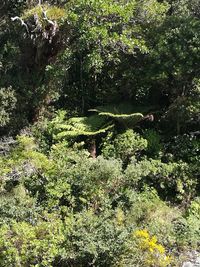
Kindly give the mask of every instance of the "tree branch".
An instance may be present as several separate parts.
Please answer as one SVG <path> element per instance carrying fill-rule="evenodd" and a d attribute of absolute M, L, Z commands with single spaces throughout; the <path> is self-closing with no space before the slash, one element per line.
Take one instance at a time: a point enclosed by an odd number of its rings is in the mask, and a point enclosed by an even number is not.
<path fill-rule="evenodd" d="M 16 16 L 17 17 L 11 17 L 11 20 L 14 21 L 18 20 L 22 23 L 20 24 L 25 27 L 28 34 L 29 34 L 29 30 L 27 25 L 20 17 Z"/>
<path fill-rule="evenodd" d="M 51 20 L 48 19 L 46 13 L 48 12 L 42 9 L 42 13 L 44 18 L 43 19 L 47 21 L 47 22 L 53 26 L 55 26 L 55 23 Z"/>

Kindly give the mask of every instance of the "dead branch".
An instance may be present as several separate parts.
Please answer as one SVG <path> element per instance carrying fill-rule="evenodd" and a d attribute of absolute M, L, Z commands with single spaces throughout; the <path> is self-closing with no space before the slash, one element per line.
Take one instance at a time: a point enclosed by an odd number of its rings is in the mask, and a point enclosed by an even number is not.
<path fill-rule="evenodd" d="M 19 20 L 20 21 L 22 26 L 26 28 L 27 33 L 29 34 L 29 30 L 27 25 L 20 17 L 16 16 L 15 17 L 11 17 L 11 20 L 14 21 Z"/>

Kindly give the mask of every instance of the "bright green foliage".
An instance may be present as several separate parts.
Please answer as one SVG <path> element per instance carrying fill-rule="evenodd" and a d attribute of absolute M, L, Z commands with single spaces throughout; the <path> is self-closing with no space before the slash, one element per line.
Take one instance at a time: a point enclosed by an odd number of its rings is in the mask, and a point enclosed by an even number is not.
<path fill-rule="evenodd" d="M 53 218 L 46 222 L 40 222 L 35 226 L 24 222 L 18 223 L 13 221 L 9 226 L 4 225 L 4 226 L 0 228 L 0 252 L 1 250 L 0 262 L 1 266 L 38 266 L 53 266 L 52 264 L 58 254 L 59 255 L 60 246 L 64 240 L 64 237 L 62 229 L 62 223 L 59 219 Z"/>
<path fill-rule="evenodd" d="M 199 198 L 197 198 L 192 201 L 190 205 L 186 211 L 184 218 L 179 218 L 179 220 L 175 220 L 174 224 L 174 228 L 177 234 L 177 240 L 181 246 L 187 246 L 191 243 L 194 249 L 195 249 L 199 246 L 200 230 L 200 220 L 199 222 L 200 214 L 200 203 Z"/>
<path fill-rule="evenodd" d="M 175 246 L 176 238 L 173 228 L 174 227 L 173 222 L 181 217 L 181 213 L 179 209 L 171 207 L 159 198 L 157 192 L 152 188 L 146 187 L 142 193 L 138 194 L 136 191 L 130 190 L 127 191 L 127 195 L 130 207 L 131 207 L 127 215 L 127 222 L 132 223 L 142 228 L 145 224 L 146 229 L 148 229 L 151 233 L 156 235 L 161 241 L 162 239 L 162 244 L 171 244 L 168 246 L 172 247 Z"/>
<path fill-rule="evenodd" d="M 58 119 L 59 118 L 55 118 L 52 122 L 55 126 L 53 126 L 53 131 L 56 133 L 56 132 L 58 133 L 53 135 L 55 139 L 61 139 L 69 137 L 86 136 L 93 136 L 104 133 L 110 129 L 113 128 L 113 125 L 109 123 L 106 123 L 105 119 L 94 115 L 95 116 L 85 117 L 76 117 L 61 121 L 61 123 L 56 123 L 54 124 Z"/>
<path fill-rule="evenodd" d="M 61 147 L 59 145 L 53 152 L 54 161 L 56 161 L 56 168 L 48 174 L 48 182 L 45 188 L 48 199 L 49 207 L 61 208 L 64 212 L 67 207 L 71 209 L 72 208 L 80 210 L 84 207 L 89 207 L 91 206 L 95 209 L 105 206 L 111 202 L 113 193 L 115 195 L 115 190 L 119 189 L 121 183 L 123 178 L 121 162 L 112 159 L 106 160 L 99 156 L 96 160 L 94 160 L 88 157 L 88 153 L 85 151 L 74 150 L 63 148 L 60 152 Z M 62 156 L 61 158 L 57 156 L 57 152 L 60 154 L 62 150 Z"/>
<path fill-rule="evenodd" d="M 119 122 L 122 127 L 129 128 L 134 125 L 141 121 L 145 117 L 140 113 L 135 113 L 127 114 L 119 113 L 127 106 L 121 105 L 118 109 L 111 105 L 107 107 L 101 107 L 97 109 L 91 109 L 90 111 L 98 112 L 98 115 L 93 115 L 86 117 L 74 117 L 67 119 L 66 117 L 67 113 L 64 111 L 59 111 L 56 116 L 51 122 L 49 126 L 49 132 L 55 140 L 66 139 L 74 138 L 80 136 L 94 136 L 105 133 L 113 128 L 115 123 Z M 131 106 L 128 106 L 128 110 L 133 109 Z M 131 148 L 133 144 L 130 144 Z M 126 149 L 124 146 L 124 150 Z"/>
<path fill-rule="evenodd" d="M 11 158 L 16 165 L 20 165 L 26 159 L 35 166 L 36 171 L 21 176 L 17 186 L 7 181 L 3 189 L 8 191 L 4 196 L 4 203 L 1 207 L 0 211 L 2 226 L 0 231 L 2 236 L 1 241 L 2 248 L 8 247 L 5 254 L 2 254 L 2 265 L 21 266 L 38 264 L 42 266 L 56 266 L 59 262 L 66 266 L 69 262 L 74 266 L 80 266 L 84 264 L 93 263 L 95 267 L 104 265 L 115 266 L 121 261 L 130 259 L 134 262 L 141 261 L 141 251 L 130 237 L 133 229 L 144 226 L 152 233 L 157 235 L 159 239 L 167 246 L 175 246 L 175 241 L 180 246 L 190 241 L 195 246 L 197 237 L 194 233 L 199 225 L 196 225 L 191 238 L 186 235 L 181 239 L 176 236 L 178 221 L 182 220 L 181 212 L 175 208 L 171 208 L 161 201 L 155 190 L 146 190 L 140 194 L 140 183 L 153 183 L 159 192 L 163 194 L 158 187 L 159 183 L 163 183 L 168 194 L 177 186 L 176 170 L 181 168 L 181 164 L 169 164 L 154 160 L 136 160 L 129 164 L 124 174 L 121 161 L 114 159 L 105 159 L 101 157 L 94 159 L 88 157 L 89 153 L 81 148 L 80 144 L 70 148 L 64 142 L 53 145 L 48 158 L 36 150 L 36 146 L 31 138 L 23 136 L 18 138 L 19 143 L 3 163 L 5 168 L 6 164 L 11 164 Z M 121 147 L 125 146 L 124 141 L 130 135 L 134 141 L 132 145 L 133 152 L 136 142 L 141 149 L 147 145 L 146 140 L 130 130 L 123 134 L 119 135 L 123 145 Z M 193 229 L 191 222 L 192 216 L 186 220 L 186 227 Z M 132 253 L 126 254 L 128 246 L 134 253 L 134 258 Z M 62 221 L 54 217 L 55 211 Z M 7 241 L 8 232 L 12 234 L 11 238 Z M 46 222 L 41 221 L 40 217 L 46 218 Z M 178 170 L 180 177 L 184 178 L 183 174 Z M 32 214 L 26 212 L 28 207 Z M 12 210 L 5 211 L 12 206 Z M 53 214 L 48 215 L 45 210 Z M 123 156 L 125 151 L 120 150 Z M 37 160 L 43 160 L 40 164 Z M 13 223 L 13 219 L 19 221 Z M 191 210 L 190 215 L 194 216 Z"/>
<path fill-rule="evenodd" d="M 114 58 L 117 52 L 121 50 L 127 53 L 134 53 L 134 50 L 137 46 L 143 53 L 147 51 L 144 41 L 140 37 L 140 25 L 134 24 L 132 20 L 133 18 L 146 11 L 151 18 L 149 13 L 154 3 L 158 8 L 159 4 L 154 1 L 149 1 L 149 5 L 143 5 L 140 12 L 139 8 L 138 1 L 129 1 L 125 4 L 121 1 L 96 1 L 91 3 L 90 1 L 70 1 L 67 6 L 69 10 L 69 17 L 72 21 L 73 25 L 80 37 L 79 41 L 79 45 L 82 51 L 86 49 L 90 48 L 90 52 L 86 58 L 86 65 L 90 68 L 94 67 L 98 71 L 99 71 L 98 67 L 102 67 L 106 58 L 101 52 L 101 46 L 104 46 L 104 52 L 108 56 L 107 60 L 117 62 L 117 58 Z M 165 12 L 165 5 L 161 5 L 157 17 Z M 144 20 L 148 21 L 148 18 L 144 16 Z M 156 14 L 156 10 L 153 10 L 154 14 Z M 110 48 L 114 51 L 109 52 Z M 78 15 L 81 13 L 81 17 Z M 139 38 L 136 38 L 137 34 Z"/>
<path fill-rule="evenodd" d="M 177 242 L 178 246 L 187 248 L 189 246 L 194 249 L 198 249 L 199 245 L 199 232 L 200 228 L 199 217 L 193 216 L 191 214 L 191 216 L 184 218 L 179 218 L 179 220 L 174 221 L 174 231 L 177 237 Z"/>
<path fill-rule="evenodd" d="M 47 157 L 43 154 L 37 151 L 37 146 L 35 143 L 33 138 L 22 135 L 23 136 L 18 136 L 18 144 L 13 150 L 10 155 L 6 156 L 5 158 L 1 158 L 1 163 L 7 165 L 7 166 L 4 171 L 2 167 L 1 170 L 2 171 L 1 175 L 5 174 L 5 175 L 9 173 L 12 169 L 14 167 L 19 167 L 23 165 L 26 161 L 33 163 L 35 167 L 41 170 L 48 169 L 49 163 Z"/>
<path fill-rule="evenodd" d="M 104 133 L 110 130 L 114 127 L 114 123 L 119 122 L 123 127 L 128 128 L 136 124 L 141 121 L 145 117 L 140 113 L 133 113 L 123 114 L 124 106 L 127 111 L 127 106 L 122 105 L 117 108 L 111 105 L 107 107 L 102 107 L 95 109 L 91 109 L 90 111 L 98 112 L 98 115 L 93 115 L 86 117 L 73 117 L 68 119 L 66 118 L 67 112 L 63 111 L 58 112 L 57 116 L 53 119 L 49 127 L 50 128 L 50 132 L 53 136 L 57 140 L 65 138 L 70 138 L 80 136 L 93 136 Z M 128 107 L 128 111 L 131 107 Z"/>
<path fill-rule="evenodd" d="M 35 7 L 26 11 L 25 10 L 23 16 L 22 14 L 22 19 L 28 19 L 32 17 L 37 14 L 40 20 L 41 20 L 40 23 L 45 23 L 45 21 L 43 17 L 42 16 L 42 12 L 45 11 L 46 13 L 47 18 L 51 20 L 55 21 L 55 20 L 59 22 L 60 21 L 64 20 L 66 16 L 65 10 L 61 8 L 55 6 L 41 5 L 39 7 L 39 5 Z"/>
<path fill-rule="evenodd" d="M 22 185 L 23 190 L 22 191 L 23 195 L 27 193 L 27 201 L 30 195 L 35 195 L 42 191 L 41 187 L 45 180 L 45 177 L 43 177 L 44 172 L 50 171 L 53 166 L 52 162 L 43 154 L 37 151 L 36 146 L 34 139 L 26 136 L 18 136 L 18 144 L 9 155 L 0 158 L 0 163 L 1 171 L 0 175 L 1 179 L 1 193 L 5 195 L 6 199 L 8 196 L 8 205 L 10 201 L 9 199 L 12 195 L 12 190 L 18 185 Z M 17 197 L 13 196 L 14 197 L 13 202 Z M 9 194 L 7 196 L 7 190 Z M 34 205 L 30 203 L 32 207 Z M 21 201 L 19 199 L 19 204 Z M 40 179 L 37 178 L 40 177 Z"/>
<path fill-rule="evenodd" d="M 144 227 L 157 236 L 162 243 L 169 248 L 178 246 L 179 247 L 191 245 L 195 248 L 198 243 L 198 202 L 193 202 L 186 215 L 182 215 L 180 210 L 169 206 L 159 198 L 158 194 L 164 198 L 169 198 L 187 204 L 195 191 L 196 184 L 187 164 L 182 162 L 170 163 L 164 163 L 159 160 L 142 159 L 138 153 L 147 147 L 147 141 L 130 129 L 123 134 L 119 134 L 113 139 L 116 159 L 121 157 L 121 161 L 110 157 L 106 159 L 100 156 L 95 159 L 90 158 L 88 152 L 82 148 L 82 144 L 75 144 L 70 149 L 66 142 L 58 143 L 53 145 L 47 156 L 38 151 L 34 139 L 26 136 L 18 136 L 18 144 L 5 158 L 1 159 L 1 165 L 4 172 L 2 179 L 2 194 L 0 211 L 1 225 L 1 247 L 9 247 L 1 258 L 2 266 L 9 264 L 13 266 L 22 266 L 38 264 L 42 266 L 56 266 L 59 262 L 65 265 L 71 262 L 72 266 L 81 266 L 92 262 L 96 266 L 103 266 L 107 264 L 115 266 L 120 263 L 137 262 L 142 266 L 141 251 L 135 239 L 130 239 L 131 232 L 136 228 Z M 12 237 L 6 242 L 7 234 L 13 232 Z M 62 220 L 54 218 L 56 212 Z M 154 189 L 147 189 L 148 184 L 154 187 Z M 39 239 L 38 233 L 45 233 Z M 131 162 L 127 165 L 127 161 L 131 156 Z M 46 218 L 46 222 L 42 222 L 40 218 Z M 13 173 L 13 167 L 17 172 Z M 28 165 L 24 165 L 28 161 Z"/>
<path fill-rule="evenodd" d="M 172 163 L 163 163 L 159 160 L 143 160 L 138 162 L 133 159 L 133 162 L 128 165 L 125 173 L 127 178 L 127 182 L 132 184 L 134 186 L 139 186 L 141 182 L 146 183 L 150 185 L 154 185 L 157 190 L 161 192 L 161 195 L 170 197 L 170 194 L 178 200 L 180 200 L 188 202 L 191 198 L 195 192 L 197 181 L 194 173 L 190 169 L 188 164 L 182 162 Z"/>
<path fill-rule="evenodd" d="M 90 208 L 88 211 L 84 211 L 76 215 L 71 218 L 66 218 L 65 222 L 66 224 L 66 228 L 69 229 L 69 236 L 72 240 L 71 244 L 71 248 L 70 255 L 72 260 L 73 266 L 84 266 L 88 264 L 92 264 L 95 266 L 104 266 L 106 265 L 111 266 L 115 265 L 116 259 L 121 254 L 122 246 L 128 236 L 131 228 L 127 227 L 117 222 L 116 217 L 119 211 L 113 212 L 107 212 L 101 213 L 101 217 L 97 216 Z M 66 258 L 64 262 L 68 262 Z"/>
<path fill-rule="evenodd" d="M 109 135 L 108 138 L 104 144 L 102 150 L 104 156 L 109 158 L 110 157 L 119 158 L 123 160 L 125 162 L 138 153 L 146 149 L 147 145 L 147 141 L 141 137 L 136 133 L 132 130 L 128 130 L 121 134 L 118 134 L 113 140 L 109 140 Z"/>
<path fill-rule="evenodd" d="M 129 243 L 125 246 L 124 250 L 124 254 L 121 259 L 118 266 L 122 266 L 123 267 L 128 266 L 132 266 L 138 264 L 140 265 L 138 266 L 149 266 L 166 267 L 170 265 L 172 261 L 170 256 L 167 255 L 165 249 L 162 245 L 157 243 L 157 239 L 155 235 L 151 237 L 147 230 L 143 229 L 144 230 L 138 230 L 132 233 L 130 237 Z"/>
<path fill-rule="evenodd" d="M 200 248 L 200 210 L 199 193 L 200 185 L 199 150 L 200 70 L 199 66 L 200 54 L 200 9 L 198 0 L 71 0 L 67 1 L 63 0 L 2 0 L 0 6 L 0 193 L 0 266 L 11 267 L 89 267 L 160 267 L 179 266 L 192 253 Z"/>

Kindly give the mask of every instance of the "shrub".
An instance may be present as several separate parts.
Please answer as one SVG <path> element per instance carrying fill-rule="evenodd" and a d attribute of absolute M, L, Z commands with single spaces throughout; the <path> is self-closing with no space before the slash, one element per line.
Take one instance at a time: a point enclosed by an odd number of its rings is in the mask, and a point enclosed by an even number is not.
<path fill-rule="evenodd" d="M 53 266 L 53 262 L 58 255 L 62 249 L 61 250 L 61 245 L 64 239 L 62 227 L 62 222 L 58 219 L 51 219 L 50 221 L 44 222 L 40 222 L 34 226 L 25 222 L 17 222 L 13 221 L 10 225 L 3 225 L 0 229 L 0 264 L 2 267 L 35 266 L 47 267 Z"/>
<path fill-rule="evenodd" d="M 176 237 L 176 240 L 179 247 L 183 249 L 189 250 L 196 249 L 198 248 L 200 244 L 199 239 L 200 241 L 200 199 L 198 198 L 197 198 L 192 201 L 190 205 L 183 214 L 183 216 L 178 219 L 174 221 L 173 225 Z"/>
<path fill-rule="evenodd" d="M 80 210 L 84 207 L 91 206 L 98 209 L 101 206 L 103 206 L 110 202 L 109 199 L 115 192 L 120 185 L 122 178 L 122 167 L 120 161 L 113 159 L 108 160 L 101 157 L 95 159 L 89 158 L 89 153 L 83 149 L 79 150 L 66 149 L 57 151 L 58 145 L 57 145 L 53 152 L 52 156 L 55 161 L 55 167 L 51 172 L 47 173 L 48 181 L 47 185 L 45 187 L 46 193 L 49 200 L 49 207 L 71 207 Z"/>
<path fill-rule="evenodd" d="M 0 157 L 1 176 L 1 192 L 10 192 L 16 186 L 20 184 L 24 185 L 26 190 L 30 195 L 34 196 L 38 195 L 39 198 L 41 198 L 40 194 L 43 190 L 43 185 L 46 181 L 45 172 L 50 171 L 54 166 L 52 162 L 43 154 L 37 151 L 37 146 L 33 138 L 22 135 L 17 137 L 17 144 L 12 150 L 9 154 L 4 157 Z"/>
<path fill-rule="evenodd" d="M 125 248 L 124 253 L 120 262 L 118 266 L 124 267 L 133 266 L 159 267 L 165 267 L 170 266 L 171 261 L 171 257 L 167 254 L 165 249 L 162 245 L 157 242 L 157 240 L 156 236 L 151 236 L 146 229 L 141 229 L 143 230 L 138 230 L 134 231 L 130 237 L 129 241 L 125 244 Z"/>
<path fill-rule="evenodd" d="M 4 126 L 9 123 L 10 119 L 11 119 L 11 115 L 13 111 L 15 108 L 17 100 L 15 96 L 14 90 L 10 87 L 8 88 L 0 88 L 0 127 Z"/>
<path fill-rule="evenodd" d="M 138 134 L 136 133 L 132 130 L 128 130 L 122 134 L 118 134 L 114 139 L 115 140 L 109 140 L 108 138 L 108 141 L 104 143 L 102 150 L 103 155 L 108 158 L 109 157 L 120 158 L 123 162 L 127 162 L 133 156 L 138 154 L 142 151 L 146 149 L 147 145 L 147 141 Z"/>
<path fill-rule="evenodd" d="M 149 129 L 145 131 L 143 136 L 144 136 L 145 140 L 146 139 L 148 143 L 147 147 L 146 152 L 148 156 L 153 158 L 154 157 L 159 157 L 162 151 L 163 146 L 162 146 L 161 142 L 161 138 L 157 131 L 156 131 L 152 129 Z"/>
<path fill-rule="evenodd" d="M 176 239 L 173 229 L 173 221 L 181 217 L 181 213 L 179 209 L 171 207 L 161 200 L 158 195 L 155 189 L 150 188 L 146 187 L 142 193 L 133 192 L 131 189 L 128 193 L 127 191 L 128 201 L 130 206 L 126 218 L 126 223 L 131 225 L 135 225 L 135 227 L 144 227 L 148 230 L 153 234 L 157 236 L 160 241 L 161 239 L 163 244 L 169 248 L 173 247 L 175 245 Z"/>
<path fill-rule="evenodd" d="M 199 217 L 194 215 L 191 215 L 187 217 L 181 217 L 174 221 L 173 225 L 174 227 L 174 231 L 176 239 L 177 246 L 178 246 L 180 250 L 184 251 L 188 251 L 196 249 L 196 251 L 199 247 L 200 243 L 199 244 L 200 236 L 200 226 Z"/>
<path fill-rule="evenodd" d="M 71 250 L 67 254 L 65 260 L 63 257 L 63 267 L 69 262 L 69 254 L 71 259 L 72 265 L 70 266 L 91 266 L 89 265 L 98 266 L 112 266 L 116 261 L 122 251 L 122 247 L 130 232 L 131 228 L 125 226 L 121 221 L 117 221 L 116 217 L 119 211 L 114 211 L 108 210 L 101 212 L 100 216 L 91 209 L 88 209 L 76 214 L 71 217 L 67 217 L 65 221 L 66 229 Z"/>
<path fill-rule="evenodd" d="M 39 217 L 39 213 L 41 212 L 41 207 L 37 206 L 37 202 L 36 199 L 32 198 L 28 195 L 28 193 L 22 184 L 19 185 L 14 187 L 13 186 L 10 192 L 8 192 L 1 194 L 0 199 L 0 224 L 7 223 L 8 223 L 14 220 L 18 221 L 24 221 L 28 222 L 33 223 L 37 221 Z"/>
<path fill-rule="evenodd" d="M 185 161 L 189 163 L 194 163 L 198 162 L 199 159 L 200 143 L 199 139 L 194 135 L 190 135 L 186 134 L 184 135 L 176 136 L 173 141 L 170 142 L 167 149 L 173 154 L 176 160 L 181 160 Z"/>
<path fill-rule="evenodd" d="M 144 185 L 147 184 L 156 188 L 163 198 L 168 197 L 168 199 L 171 199 L 188 203 L 194 195 L 196 190 L 197 180 L 192 171 L 187 163 L 183 162 L 164 163 L 159 160 L 149 159 L 151 160 L 144 159 L 140 161 L 133 160 L 127 167 L 125 171 L 125 175 L 127 183 L 131 186 L 135 188 L 140 188 Z"/>

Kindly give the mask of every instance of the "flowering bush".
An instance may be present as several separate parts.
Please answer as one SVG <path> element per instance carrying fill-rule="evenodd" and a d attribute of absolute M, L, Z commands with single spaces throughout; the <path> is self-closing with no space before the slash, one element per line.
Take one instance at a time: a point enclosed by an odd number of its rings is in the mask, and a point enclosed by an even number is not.
<path fill-rule="evenodd" d="M 166 254 L 166 250 L 165 249 L 162 245 L 157 242 L 157 240 L 156 236 L 153 236 L 151 237 L 147 230 L 143 229 L 145 230 L 138 230 L 133 233 L 137 240 L 138 246 L 143 254 L 144 255 L 143 257 L 144 261 L 146 264 L 146 266 L 163 267 L 169 266 L 169 265 L 171 261 L 171 257 Z"/>
<path fill-rule="evenodd" d="M 162 245 L 157 242 L 157 240 L 156 236 L 151 236 L 147 230 L 143 229 L 144 230 L 139 230 L 133 231 L 129 239 L 127 242 L 124 247 L 124 251 L 120 261 L 119 261 L 117 266 L 122 267 L 140 266 L 149 267 L 165 267 L 169 266 L 172 262 L 172 258 L 168 255 L 167 254 L 165 249 Z"/>

